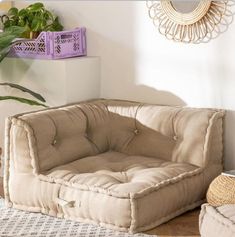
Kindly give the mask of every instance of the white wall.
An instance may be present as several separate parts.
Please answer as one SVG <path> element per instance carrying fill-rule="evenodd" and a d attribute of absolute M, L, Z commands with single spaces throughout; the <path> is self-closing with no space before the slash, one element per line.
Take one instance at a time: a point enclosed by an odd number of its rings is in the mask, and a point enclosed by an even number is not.
<path fill-rule="evenodd" d="M 225 145 L 226 168 L 235 168 L 235 71 L 235 23 L 232 24 L 227 31 L 218 38 L 207 44 L 193 45 L 175 43 L 167 40 L 157 32 L 148 16 L 145 1 L 49 1 L 44 3 L 58 14 L 59 14 L 66 28 L 72 28 L 78 26 L 86 26 L 88 30 L 88 55 L 101 55 L 102 75 L 101 97 L 116 98 L 136 100 L 164 104 L 184 105 L 200 107 L 210 107 L 223 108 L 228 110 L 225 129 Z"/>

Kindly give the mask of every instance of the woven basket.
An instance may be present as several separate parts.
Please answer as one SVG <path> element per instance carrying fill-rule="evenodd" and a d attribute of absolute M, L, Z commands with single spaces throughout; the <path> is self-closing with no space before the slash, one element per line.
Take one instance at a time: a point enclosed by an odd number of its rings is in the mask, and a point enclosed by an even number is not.
<path fill-rule="evenodd" d="M 207 195 L 207 202 L 211 205 L 216 207 L 217 206 L 221 206 L 227 204 L 235 204 L 235 178 L 229 177 L 224 175 L 220 175 L 212 182 L 208 190 Z"/>

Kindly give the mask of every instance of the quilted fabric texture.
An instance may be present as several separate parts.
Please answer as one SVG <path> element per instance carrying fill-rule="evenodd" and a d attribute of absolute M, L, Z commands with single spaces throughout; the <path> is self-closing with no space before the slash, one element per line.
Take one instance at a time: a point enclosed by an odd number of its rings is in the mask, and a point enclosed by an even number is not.
<path fill-rule="evenodd" d="M 8 119 L 6 128 L 7 136 L 6 145 L 5 178 L 5 194 L 8 205 L 24 210 L 40 212 L 54 216 L 96 224 L 121 231 L 138 232 L 152 228 L 202 203 L 209 184 L 222 170 L 222 125 L 224 112 L 220 110 L 186 108 L 143 104 L 135 102 L 112 100 L 96 100 L 58 108 L 54 108 L 32 113 L 17 115 Z"/>
<path fill-rule="evenodd" d="M 121 197 L 130 197 L 131 194 L 136 195 L 144 192 L 148 189 L 163 181 L 181 177 L 188 174 L 188 172 L 197 170 L 197 167 L 184 163 L 178 163 L 166 161 L 154 158 L 139 156 L 129 156 L 122 153 L 114 152 L 108 152 L 93 156 L 87 157 L 62 166 L 59 166 L 44 174 L 54 182 L 62 183 L 69 186 L 79 187 L 87 185 L 101 191 L 107 189 L 111 195 Z"/>
<path fill-rule="evenodd" d="M 202 237 L 234 237 L 235 235 L 235 205 L 233 204 L 225 205 L 218 207 L 214 207 L 208 204 L 203 204 L 199 219 L 200 233 Z"/>

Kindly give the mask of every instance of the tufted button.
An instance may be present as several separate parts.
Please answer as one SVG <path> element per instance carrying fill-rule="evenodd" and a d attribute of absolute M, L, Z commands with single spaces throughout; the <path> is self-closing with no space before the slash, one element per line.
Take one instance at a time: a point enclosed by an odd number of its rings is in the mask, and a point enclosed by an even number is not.
<path fill-rule="evenodd" d="M 57 144 L 57 140 L 55 138 L 52 143 L 52 145 L 56 145 Z"/>
<path fill-rule="evenodd" d="M 179 138 L 175 135 L 173 138 L 175 141 Z"/>
<path fill-rule="evenodd" d="M 139 130 L 137 129 L 135 129 L 134 132 L 137 136 L 139 134 Z"/>

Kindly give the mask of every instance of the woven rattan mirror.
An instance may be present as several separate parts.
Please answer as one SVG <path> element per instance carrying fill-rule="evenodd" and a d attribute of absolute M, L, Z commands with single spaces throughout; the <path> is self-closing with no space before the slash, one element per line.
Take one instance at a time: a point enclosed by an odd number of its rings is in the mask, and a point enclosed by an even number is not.
<path fill-rule="evenodd" d="M 171 39 L 175 41 L 191 43 L 197 43 L 206 42 L 213 38 L 213 32 L 218 30 L 218 26 L 226 15 L 227 6 L 229 1 L 227 0 L 194 0 L 190 1 L 184 0 L 181 1 L 177 0 L 160 0 L 158 1 L 147 1 L 147 5 L 149 13 L 150 18 L 152 18 L 154 23 L 158 28 L 160 33 L 164 35 L 169 39 Z"/>

